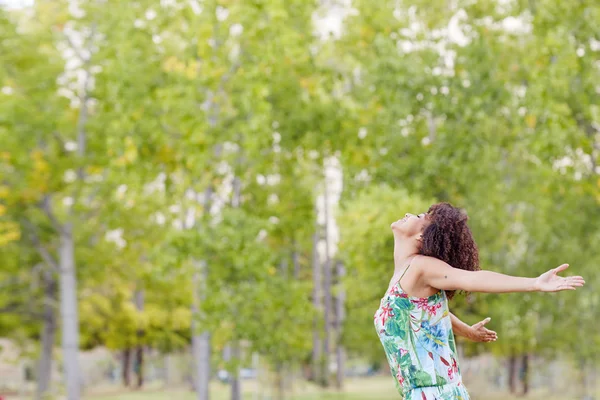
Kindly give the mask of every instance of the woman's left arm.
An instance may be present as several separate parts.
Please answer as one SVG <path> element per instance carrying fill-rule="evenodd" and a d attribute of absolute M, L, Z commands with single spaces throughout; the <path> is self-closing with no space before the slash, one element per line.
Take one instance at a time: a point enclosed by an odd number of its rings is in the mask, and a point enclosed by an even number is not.
<path fill-rule="evenodd" d="M 494 341 L 498 338 L 496 332 L 487 329 L 484 325 L 490 321 L 490 318 L 487 318 L 477 323 L 472 326 L 470 326 L 459 319 L 454 314 L 450 313 L 450 316 L 452 324 L 452 329 L 455 335 L 464 337 L 472 341 L 479 342 L 487 342 Z"/>

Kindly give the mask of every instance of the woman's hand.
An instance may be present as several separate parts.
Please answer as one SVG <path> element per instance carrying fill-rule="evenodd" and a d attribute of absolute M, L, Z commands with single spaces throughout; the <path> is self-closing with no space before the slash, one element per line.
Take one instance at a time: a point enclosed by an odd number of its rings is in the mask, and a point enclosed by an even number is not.
<path fill-rule="evenodd" d="M 497 334 L 495 331 L 489 330 L 485 328 L 485 324 L 487 324 L 491 319 L 489 317 L 471 326 L 467 334 L 467 338 L 475 342 L 491 342 L 497 340 Z"/>
<path fill-rule="evenodd" d="M 555 292 L 565 290 L 573 290 L 584 285 L 585 283 L 584 279 L 580 276 L 561 277 L 557 274 L 567 269 L 569 265 L 567 264 L 563 264 L 558 267 L 553 269 L 541 275 L 536 279 L 534 284 L 535 290 L 545 292 Z"/>
<path fill-rule="evenodd" d="M 487 329 L 483 326 L 490 321 L 489 317 L 478 323 L 471 326 L 462 321 L 452 313 L 449 312 L 453 331 L 456 336 L 461 336 L 475 342 L 487 342 L 494 341 L 498 338 L 496 332 Z"/>

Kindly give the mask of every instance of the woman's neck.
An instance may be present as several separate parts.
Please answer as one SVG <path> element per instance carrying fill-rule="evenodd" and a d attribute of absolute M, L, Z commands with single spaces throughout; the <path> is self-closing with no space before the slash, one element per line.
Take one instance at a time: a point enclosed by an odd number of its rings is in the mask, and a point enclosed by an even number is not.
<path fill-rule="evenodd" d="M 405 239 L 394 237 L 394 264 L 395 268 L 394 273 L 401 273 L 407 265 L 407 260 L 417 254 L 418 254 L 418 249 L 412 241 Z"/>

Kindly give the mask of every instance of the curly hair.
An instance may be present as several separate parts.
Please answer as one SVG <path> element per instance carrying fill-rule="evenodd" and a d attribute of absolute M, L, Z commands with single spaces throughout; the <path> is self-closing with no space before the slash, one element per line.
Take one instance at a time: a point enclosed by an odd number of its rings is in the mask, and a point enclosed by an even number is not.
<path fill-rule="evenodd" d="M 453 267 L 471 271 L 476 271 L 480 269 L 479 264 L 479 252 L 471 231 L 467 224 L 468 216 L 464 211 L 449 204 L 444 202 L 433 205 L 429 208 L 427 217 L 429 222 L 422 234 L 420 254 L 437 258 L 447 263 Z M 452 298 L 456 291 L 446 291 L 448 298 Z"/>

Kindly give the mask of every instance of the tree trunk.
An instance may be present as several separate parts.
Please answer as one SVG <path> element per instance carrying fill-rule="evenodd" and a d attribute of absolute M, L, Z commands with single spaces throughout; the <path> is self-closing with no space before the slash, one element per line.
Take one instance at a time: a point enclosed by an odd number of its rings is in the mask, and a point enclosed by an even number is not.
<path fill-rule="evenodd" d="M 131 362 L 131 349 L 124 349 L 121 355 L 121 376 L 123 379 L 123 386 L 128 387 L 131 382 L 131 375 L 129 374 Z"/>
<path fill-rule="evenodd" d="M 231 372 L 231 400 L 241 400 L 241 382 L 239 370 L 240 370 L 238 363 L 241 358 L 239 342 L 236 340 L 234 340 L 231 346 L 231 358 L 234 362 L 234 366 Z"/>
<path fill-rule="evenodd" d="M 321 310 L 321 287 L 322 283 L 321 274 L 321 267 L 318 254 L 319 230 L 318 222 L 316 225 L 316 231 L 313 237 L 312 259 L 313 269 L 313 306 L 318 314 Z M 318 315 L 314 317 L 313 328 L 313 339 L 312 366 L 311 379 L 315 382 L 320 382 L 321 380 L 320 368 L 321 358 L 321 336 L 319 319 Z"/>
<path fill-rule="evenodd" d="M 135 370 L 137 378 L 136 383 L 136 388 L 139 389 L 143 386 L 144 366 L 144 351 L 142 345 L 138 345 L 135 352 Z"/>
<path fill-rule="evenodd" d="M 43 313 L 43 325 L 41 337 L 41 352 L 38 370 L 38 383 L 36 396 L 36 400 L 41 400 L 46 397 L 50 388 L 52 369 L 52 357 L 57 325 L 57 320 L 56 311 L 54 305 L 57 298 L 57 288 L 56 281 L 53 275 L 52 271 L 46 269 L 43 274 L 43 280 L 45 295 L 45 301 Z"/>
<path fill-rule="evenodd" d="M 129 387 L 130 383 L 130 372 L 131 358 L 132 350 L 129 348 L 127 348 L 123 350 L 122 355 L 122 374 L 123 386 L 128 387 Z"/>
<path fill-rule="evenodd" d="M 517 358 L 515 355 L 511 355 L 508 360 L 508 376 L 509 390 L 511 394 L 515 394 L 517 390 L 516 385 L 517 387 Z"/>
<path fill-rule="evenodd" d="M 196 268 L 194 275 L 194 297 L 192 327 L 192 352 L 194 360 L 194 385 L 197 400 L 209 400 L 210 357 L 210 336 L 209 332 L 198 333 L 198 328 L 199 306 L 200 302 L 204 297 L 204 288 L 203 283 L 206 278 L 206 264 L 203 260 L 199 262 L 195 262 Z"/>
<path fill-rule="evenodd" d="M 79 328 L 76 267 L 75 258 L 74 239 L 72 222 L 68 221 L 60 227 L 59 261 L 60 277 L 60 310 L 62 321 L 62 341 L 65 387 L 67 400 L 79 400 L 82 382 L 81 380 L 78 360 L 79 342 Z M 91 56 L 84 60 L 80 59 L 84 65 L 84 77 L 82 85 L 82 91 L 79 97 L 80 106 L 76 129 L 77 133 L 77 154 L 81 161 L 85 158 L 87 144 L 85 127 L 88 119 L 88 87 L 91 75 L 89 67 Z M 85 174 L 84 166 L 80 165 L 77 170 L 77 177 L 81 186 L 84 182 Z M 88 50 L 91 55 L 95 25 L 93 25 L 88 42 Z M 66 212 L 72 217 L 75 208 L 71 205 Z M 73 204 L 78 203 L 77 190 L 73 195 Z M 48 215 L 51 216 L 50 207 L 48 207 Z"/>
<path fill-rule="evenodd" d="M 325 179 L 324 201 L 325 221 L 325 230 L 324 234 L 325 244 L 325 255 L 323 288 L 324 300 L 324 329 L 323 352 L 323 369 L 322 384 L 325 388 L 329 386 L 330 379 L 329 368 L 331 356 L 331 347 L 330 343 L 331 335 L 331 322 L 332 306 L 331 283 L 332 276 L 331 271 L 330 245 L 329 228 L 329 200 L 327 179 Z"/>
<path fill-rule="evenodd" d="M 144 329 L 138 329 L 136 333 L 137 338 L 138 342 L 135 352 L 134 368 L 137 376 L 136 384 L 136 388 L 140 389 L 143 385 L 144 379 L 143 380 L 144 372 L 144 359 L 143 338 L 145 334 Z M 141 313 L 144 309 L 145 302 L 144 293 L 144 289 L 136 290 L 134 297 L 134 301 L 137 311 Z"/>
<path fill-rule="evenodd" d="M 529 361 L 530 355 L 525 353 L 522 357 L 522 368 L 523 374 L 522 372 L 523 390 L 523 395 L 527 395 L 529 391 Z"/>
<path fill-rule="evenodd" d="M 191 325 L 192 333 L 192 350 L 194 369 L 194 385 L 197 400 L 209 400 L 210 366 L 210 333 L 206 331 L 199 333 L 199 328 L 197 320 L 200 316 L 201 303 L 205 300 L 207 287 L 206 282 L 208 278 L 208 266 L 206 261 L 199 261 L 193 260 L 194 265 L 193 286 L 192 321 Z M 212 188 L 208 187 L 204 193 L 204 204 L 203 209 L 205 217 L 209 215 L 212 192 Z"/>
<path fill-rule="evenodd" d="M 233 361 L 233 369 L 231 372 L 231 400 L 241 400 L 241 384 L 239 363 L 241 359 L 241 352 L 239 340 L 235 338 L 232 342 L 231 351 L 231 358 Z M 232 208 L 239 208 L 241 204 L 241 187 L 242 183 L 240 177 L 236 174 L 233 179 L 232 188 L 233 194 L 231 204 Z M 241 143 L 238 149 L 237 164 L 239 169 L 241 162 L 241 151 L 242 147 Z M 235 309 L 234 314 L 235 316 Z"/>
<path fill-rule="evenodd" d="M 344 357 L 345 359 L 344 349 L 342 345 L 342 337 L 343 323 L 345 316 L 344 314 L 345 292 L 343 288 L 343 279 L 345 275 L 345 269 L 342 262 L 338 261 L 336 264 L 337 282 L 339 290 L 336 300 L 336 362 L 337 366 L 336 375 L 336 386 L 339 391 L 343 388 L 344 370 Z"/>
<path fill-rule="evenodd" d="M 78 359 L 79 341 L 79 326 L 77 300 L 77 280 L 75 268 L 74 246 L 72 226 L 69 222 L 63 225 L 60 237 L 60 249 L 59 253 L 60 273 L 60 303 L 62 322 L 62 340 L 64 371 L 67 400 L 79 400 L 81 383 Z"/>

